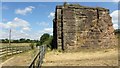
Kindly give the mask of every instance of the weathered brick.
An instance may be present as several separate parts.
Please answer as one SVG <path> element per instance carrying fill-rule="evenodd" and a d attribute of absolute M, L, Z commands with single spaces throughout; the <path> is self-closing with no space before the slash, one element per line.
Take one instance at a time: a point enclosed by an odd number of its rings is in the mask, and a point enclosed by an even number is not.
<path fill-rule="evenodd" d="M 63 50 L 70 50 L 76 49 L 76 51 L 83 47 L 95 48 L 103 48 L 117 45 L 117 40 L 114 34 L 114 29 L 112 23 L 111 18 L 109 14 L 109 10 L 104 8 L 98 7 L 95 8 L 91 7 L 82 6 L 78 4 L 63 4 L 65 5 L 60 5 L 56 6 L 54 26 L 54 44 L 55 42 L 57 47 L 59 45 L 61 46 Z"/>

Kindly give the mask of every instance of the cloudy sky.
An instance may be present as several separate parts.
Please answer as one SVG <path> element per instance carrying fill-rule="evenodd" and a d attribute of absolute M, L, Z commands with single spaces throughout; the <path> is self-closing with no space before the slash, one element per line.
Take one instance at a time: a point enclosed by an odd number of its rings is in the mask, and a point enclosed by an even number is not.
<path fill-rule="evenodd" d="M 0 39 L 7 38 L 8 38 L 9 34 L 9 29 L 11 29 L 12 33 L 12 39 L 26 38 L 35 39 L 39 39 L 42 34 L 44 33 L 48 33 L 52 35 L 53 30 L 52 26 L 53 28 L 53 23 L 52 21 L 54 17 L 54 14 L 56 5 L 61 5 L 64 3 L 62 2 L 26 2 L 28 3 L 24 2 L 2 2 L 2 7 L 0 7 L 0 16 L 1 14 L 0 18 L 1 22 L 0 23 Z M 110 10 L 110 14 L 112 17 L 112 21 L 114 25 L 113 25 L 116 30 L 118 27 L 118 3 L 116 2 L 103 2 L 105 3 L 101 2 L 73 2 L 75 3 L 79 3 L 79 4 L 84 6 L 99 7 L 97 6 L 107 8 Z M 119 0 L 115 0 L 117 1 Z M 0 4 L 1 6 L 1 2 Z"/>

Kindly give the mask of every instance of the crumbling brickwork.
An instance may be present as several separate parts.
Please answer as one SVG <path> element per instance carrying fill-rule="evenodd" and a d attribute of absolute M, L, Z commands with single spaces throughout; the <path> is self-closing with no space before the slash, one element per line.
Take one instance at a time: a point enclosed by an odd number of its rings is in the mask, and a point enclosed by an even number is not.
<path fill-rule="evenodd" d="M 79 50 L 81 48 L 105 48 L 111 46 L 117 45 L 116 38 L 115 38 L 113 25 L 111 19 L 112 21 L 112 19 L 109 14 L 109 10 L 104 8 L 98 7 L 95 8 L 91 7 L 82 6 L 78 4 L 63 4 L 65 5 L 60 5 L 56 6 L 55 17 L 55 18 L 53 22 L 54 24 L 53 29 L 54 27 L 53 33 L 54 39 L 54 43 L 56 46 L 56 48 L 61 47 L 62 50 Z"/>

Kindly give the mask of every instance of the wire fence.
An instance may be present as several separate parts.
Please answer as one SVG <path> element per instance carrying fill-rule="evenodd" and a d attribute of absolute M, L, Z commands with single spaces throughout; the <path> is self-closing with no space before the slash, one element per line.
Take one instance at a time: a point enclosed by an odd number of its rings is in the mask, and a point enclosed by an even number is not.
<path fill-rule="evenodd" d="M 43 64 L 43 59 L 45 55 L 46 47 L 45 45 L 41 46 L 40 47 L 40 48 L 37 54 L 30 65 L 29 68 L 41 68 L 42 62 Z"/>

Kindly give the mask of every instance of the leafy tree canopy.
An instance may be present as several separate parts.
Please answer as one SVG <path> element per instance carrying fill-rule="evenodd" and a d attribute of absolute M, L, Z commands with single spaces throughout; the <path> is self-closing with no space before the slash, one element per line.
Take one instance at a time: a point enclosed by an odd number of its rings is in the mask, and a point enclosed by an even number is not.
<path fill-rule="evenodd" d="M 40 38 L 40 45 L 42 45 L 48 40 L 49 40 L 50 35 L 47 33 L 43 34 Z"/>

